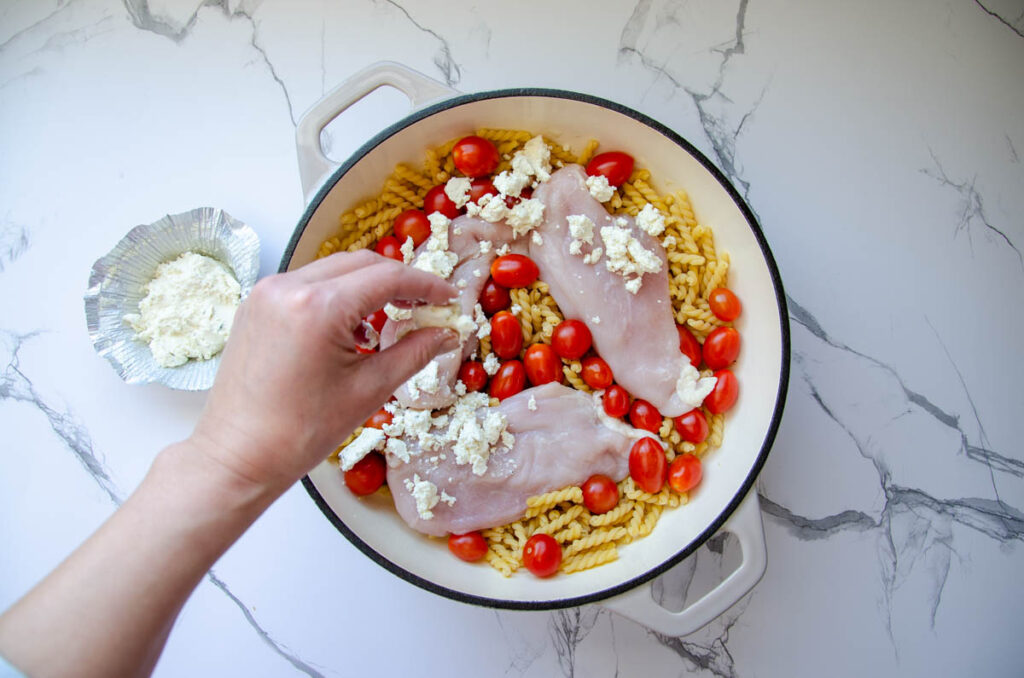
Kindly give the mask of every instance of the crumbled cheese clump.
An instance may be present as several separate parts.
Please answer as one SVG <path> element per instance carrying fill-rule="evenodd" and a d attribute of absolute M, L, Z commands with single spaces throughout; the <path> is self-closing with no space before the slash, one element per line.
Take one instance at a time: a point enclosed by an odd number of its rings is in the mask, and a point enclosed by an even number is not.
<path fill-rule="evenodd" d="M 438 374 L 439 365 L 436 360 L 431 360 L 425 367 L 410 378 L 405 384 L 411 398 L 414 400 L 418 398 L 421 392 L 432 394 L 436 394 L 440 387 L 440 382 Z"/>
<path fill-rule="evenodd" d="M 486 254 L 491 251 L 492 247 L 492 242 L 488 240 L 482 240 L 478 243 L 479 245 L 479 252 L 481 255 Z"/>
<path fill-rule="evenodd" d="M 452 177 L 445 185 L 444 191 L 447 197 L 455 203 L 456 207 L 461 209 L 469 202 L 470 198 L 471 181 L 467 178 L 461 177 Z"/>
<path fill-rule="evenodd" d="M 597 247 L 593 248 L 589 254 L 583 256 L 583 262 L 586 264 L 595 264 L 601 259 L 603 252 L 603 248 Z"/>
<path fill-rule="evenodd" d="M 497 223 L 506 217 L 508 210 L 504 200 L 489 194 L 482 197 L 479 201 L 480 210 L 478 214 L 480 218 L 490 223 Z"/>
<path fill-rule="evenodd" d="M 412 238 L 410 235 L 401 246 L 400 251 L 403 257 L 403 263 L 409 264 L 413 261 L 414 255 L 414 243 Z"/>
<path fill-rule="evenodd" d="M 502 194 L 514 197 L 519 197 L 522 191 L 528 184 L 530 180 L 529 176 L 520 172 L 506 170 L 494 177 L 493 182 L 496 189 Z"/>
<path fill-rule="evenodd" d="M 534 230 L 531 235 L 531 239 L 533 243 L 538 246 L 542 246 L 544 241 L 540 233 Z"/>
<path fill-rule="evenodd" d="M 490 376 L 492 376 L 497 373 L 500 368 L 500 363 L 496 355 L 490 352 L 483 361 L 483 367 L 486 373 Z"/>
<path fill-rule="evenodd" d="M 538 409 L 535 397 L 531 394 L 529 399 L 527 405 L 529 411 L 535 411 Z"/>
<path fill-rule="evenodd" d="M 193 252 L 185 252 L 175 260 L 163 263 L 157 267 L 154 278 L 145 285 L 146 296 L 139 302 L 139 314 L 125 314 L 124 321 L 135 330 L 137 338 L 148 343 L 152 354 L 157 363 L 164 367 L 175 367 L 186 363 L 190 358 L 209 359 L 221 351 L 226 343 L 240 299 L 241 291 L 240 285 L 227 268 L 215 259 Z"/>
<path fill-rule="evenodd" d="M 543 221 L 544 205 L 540 200 L 531 198 L 521 201 L 513 206 L 507 213 L 506 224 L 512 228 L 515 238 L 524 235 L 540 225 Z"/>
<path fill-rule="evenodd" d="M 577 214 L 567 216 L 570 235 L 573 239 L 570 244 L 569 252 L 573 255 L 581 255 L 583 244 L 594 245 L 594 222 L 587 215 Z"/>
<path fill-rule="evenodd" d="M 692 408 L 699 407 L 714 388 L 717 382 L 717 377 L 701 377 L 699 372 L 688 360 L 684 360 L 682 369 L 676 385 L 676 392 L 680 399 L 688 406 Z"/>
<path fill-rule="evenodd" d="M 527 141 L 523 148 L 514 155 L 511 162 L 513 171 L 528 176 L 534 176 L 538 182 L 545 182 L 550 179 L 551 166 L 550 159 L 550 150 L 542 137 L 538 135 Z"/>
<path fill-rule="evenodd" d="M 509 309 L 511 314 L 517 316 L 522 312 L 522 306 L 518 304 L 512 304 Z"/>
<path fill-rule="evenodd" d="M 384 306 L 384 312 L 389 319 L 396 322 L 412 318 L 412 309 L 399 307 L 388 301 Z"/>
<path fill-rule="evenodd" d="M 421 480 L 418 474 L 414 474 L 412 479 L 405 478 L 405 486 L 415 500 L 418 515 L 424 520 L 431 520 L 434 516 L 432 509 L 437 505 L 440 499 L 438 495 L 437 485 L 427 480 Z"/>
<path fill-rule="evenodd" d="M 665 229 L 665 216 L 652 205 L 648 202 L 636 217 L 636 222 L 637 226 L 652 236 L 656 237 L 662 234 Z"/>
<path fill-rule="evenodd" d="M 508 243 L 504 243 L 501 247 L 496 250 L 496 256 L 503 256 L 507 254 L 511 251 L 510 247 Z"/>
<path fill-rule="evenodd" d="M 600 324 L 601 320 L 602 319 L 598 316 L 592 316 L 591 321 L 595 324 Z"/>
<path fill-rule="evenodd" d="M 474 475 L 482 475 L 486 472 L 488 459 L 499 443 L 510 449 L 515 439 L 507 430 L 507 418 L 496 410 L 488 407 L 489 401 L 487 394 L 475 392 L 458 399 L 452 409 L 446 439 L 455 442 L 453 450 L 457 464 L 471 464 Z M 477 416 L 476 411 L 482 408 L 485 410 L 482 421 Z"/>
<path fill-rule="evenodd" d="M 480 303 L 477 303 L 474 308 L 474 318 L 477 328 L 477 336 L 479 340 L 490 336 L 491 332 L 490 322 L 485 313 Z"/>
<path fill-rule="evenodd" d="M 458 333 L 461 341 L 465 341 L 477 328 L 477 324 L 471 316 L 461 313 L 461 307 L 457 302 L 444 306 L 425 305 L 415 307 L 409 311 L 409 316 L 413 321 L 413 328 L 434 327 L 452 329 Z"/>
<path fill-rule="evenodd" d="M 662 242 L 662 246 L 667 250 L 675 247 L 677 243 L 677 239 L 673 236 L 669 235 L 664 238 Z"/>
<path fill-rule="evenodd" d="M 448 228 L 452 221 L 438 211 L 427 216 L 431 226 L 431 235 L 427 240 L 425 248 L 417 257 L 413 264 L 415 268 L 437 275 L 445 279 L 449 278 L 458 260 L 458 255 L 449 251 Z"/>
<path fill-rule="evenodd" d="M 338 458 L 342 472 L 352 470 L 355 464 L 372 452 L 384 449 L 385 445 L 385 435 L 383 431 L 376 428 L 364 427 L 359 436 L 345 447 Z"/>
<path fill-rule="evenodd" d="M 646 250 L 632 234 L 629 228 L 614 226 L 607 226 L 600 229 L 601 238 L 604 242 L 606 255 L 605 264 L 608 270 L 626 278 L 625 287 L 631 293 L 636 295 L 642 284 L 642 276 L 647 273 L 654 273 L 661 270 L 662 263 L 655 253 Z"/>
<path fill-rule="evenodd" d="M 613 197 L 615 189 L 609 183 L 607 178 L 602 175 L 590 176 L 585 181 L 591 195 L 600 202 L 606 202 Z"/>

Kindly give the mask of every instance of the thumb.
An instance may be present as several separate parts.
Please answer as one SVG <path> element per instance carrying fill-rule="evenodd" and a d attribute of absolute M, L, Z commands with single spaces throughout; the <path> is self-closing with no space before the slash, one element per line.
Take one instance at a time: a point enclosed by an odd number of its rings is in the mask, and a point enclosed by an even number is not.
<path fill-rule="evenodd" d="M 374 356 L 376 368 L 380 370 L 380 381 L 387 384 L 390 393 L 426 366 L 430 360 L 442 353 L 457 350 L 460 344 L 458 335 L 451 330 L 442 328 L 422 328 L 409 333 L 395 344 Z"/>

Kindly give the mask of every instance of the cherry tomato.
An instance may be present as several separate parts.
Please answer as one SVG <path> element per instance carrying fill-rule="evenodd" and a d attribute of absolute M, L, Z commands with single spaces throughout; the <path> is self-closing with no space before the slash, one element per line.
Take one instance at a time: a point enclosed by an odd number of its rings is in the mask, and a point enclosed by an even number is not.
<path fill-rule="evenodd" d="M 496 283 L 493 278 L 489 278 L 484 286 L 479 300 L 483 310 L 488 315 L 492 315 L 498 311 L 509 308 L 511 304 L 511 298 L 508 289 Z"/>
<path fill-rule="evenodd" d="M 662 416 L 655 406 L 643 399 L 637 399 L 632 404 L 629 411 L 629 415 L 630 423 L 635 427 L 657 433 L 660 429 L 663 421 Z"/>
<path fill-rule="evenodd" d="M 379 240 L 375 247 L 375 251 L 382 256 L 394 259 L 401 262 L 405 260 L 400 249 L 401 244 L 397 238 L 393 236 L 385 236 Z"/>
<path fill-rule="evenodd" d="M 550 345 L 540 343 L 529 346 L 524 356 L 524 364 L 527 377 L 532 385 L 537 386 L 547 383 L 554 382 L 561 383 L 563 375 L 562 362 Z"/>
<path fill-rule="evenodd" d="M 418 247 L 431 235 L 431 226 L 426 214 L 423 210 L 410 209 L 398 215 L 394 221 L 394 233 L 400 244 L 404 244 L 408 237 L 412 237 L 414 246 Z"/>
<path fill-rule="evenodd" d="M 440 212 L 451 220 L 458 216 L 459 210 L 456 205 L 446 194 L 444 190 L 444 185 L 439 185 L 430 189 L 424 197 L 424 211 L 428 215 L 434 212 Z"/>
<path fill-rule="evenodd" d="M 473 562 L 481 560 L 487 554 L 488 546 L 486 541 L 479 531 L 475 531 L 461 535 L 450 534 L 448 540 L 448 547 L 451 552 L 459 558 L 468 562 Z"/>
<path fill-rule="evenodd" d="M 739 390 L 739 383 L 733 372 L 727 368 L 713 373 L 717 380 L 715 387 L 702 404 L 713 414 L 723 413 L 731 408 L 738 398 Z"/>
<path fill-rule="evenodd" d="M 702 476 L 702 467 L 700 459 L 692 453 L 685 453 L 675 458 L 669 467 L 668 476 L 668 481 L 673 490 L 680 493 L 687 492 L 695 487 L 700 483 Z"/>
<path fill-rule="evenodd" d="M 488 376 L 481 363 L 477 361 L 466 361 L 461 366 L 458 375 L 458 379 L 462 381 L 468 391 L 481 391 L 486 384 Z"/>
<path fill-rule="evenodd" d="M 603 408 L 609 416 L 618 418 L 624 416 L 630 409 L 630 397 L 627 391 L 619 385 L 611 385 L 605 392 L 602 397 Z"/>
<path fill-rule="evenodd" d="M 518 357 L 523 345 L 522 331 L 518 319 L 508 311 L 500 311 L 492 317 L 490 322 L 492 349 L 498 357 L 506 359 Z"/>
<path fill-rule="evenodd" d="M 381 408 L 363 423 L 363 427 L 382 429 L 385 424 L 391 424 L 393 421 L 393 415 L 383 408 Z"/>
<path fill-rule="evenodd" d="M 371 494 L 381 487 L 384 482 L 386 473 L 386 463 L 382 454 L 372 452 L 358 462 L 348 471 L 344 472 L 344 481 L 348 488 L 356 495 L 363 496 Z"/>
<path fill-rule="evenodd" d="M 387 319 L 387 315 L 383 309 L 379 309 L 372 313 L 365 318 L 364 319 L 379 333 L 382 329 Z"/>
<path fill-rule="evenodd" d="M 702 353 L 705 364 L 711 369 L 716 370 L 726 367 L 733 363 L 739 354 L 741 341 L 739 331 L 731 327 L 720 327 L 713 330 L 706 338 L 703 345 Z"/>
<path fill-rule="evenodd" d="M 492 263 L 490 271 L 492 277 L 496 283 L 508 288 L 519 287 L 526 287 L 533 283 L 539 276 L 539 270 L 536 264 L 527 256 L 518 254 L 508 254 L 496 258 Z"/>
<path fill-rule="evenodd" d="M 371 348 L 364 348 L 357 345 L 355 347 L 357 352 L 361 354 L 368 354 L 377 353 L 377 347 Z"/>
<path fill-rule="evenodd" d="M 602 175 L 606 177 L 610 185 L 618 187 L 627 181 L 632 173 L 634 165 L 633 157 L 623 152 L 613 151 L 599 154 L 590 160 L 586 167 L 586 173 L 591 176 Z"/>
<path fill-rule="evenodd" d="M 499 154 L 493 143 L 486 139 L 476 136 L 467 136 L 456 142 L 452 150 L 453 161 L 457 169 L 468 177 L 476 177 L 489 174 L 496 168 L 500 160 Z"/>
<path fill-rule="evenodd" d="M 730 290 L 726 288 L 716 288 L 710 292 L 708 301 L 712 312 L 720 319 L 727 322 L 735 320 L 742 313 L 742 305 L 738 297 Z"/>
<path fill-rule="evenodd" d="M 629 457 L 629 473 L 639 488 L 648 493 L 656 493 L 661 490 L 667 478 L 668 466 L 664 451 L 659 443 L 650 437 L 644 437 L 636 442 L 631 449 Z"/>
<path fill-rule="evenodd" d="M 489 391 L 489 396 L 502 400 L 522 391 L 525 386 L 526 376 L 523 364 L 518 360 L 510 360 L 501 365 L 498 371 L 492 378 Z"/>
<path fill-rule="evenodd" d="M 535 534 L 527 540 L 523 552 L 523 563 L 526 568 L 537 577 L 546 577 L 556 573 L 562 561 L 562 551 L 560 546 L 552 536 L 545 534 Z"/>
<path fill-rule="evenodd" d="M 707 437 L 709 433 L 709 426 L 705 416 L 700 409 L 694 409 L 679 416 L 674 418 L 674 425 L 683 440 L 694 444 L 698 444 L 704 441 Z"/>
<path fill-rule="evenodd" d="M 613 382 L 613 374 L 609 366 L 602 358 L 595 356 L 586 357 L 582 362 L 582 371 L 581 376 L 585 383 L 593 389 L 598 390 L 608 388 Z"/>
<path fill-rule="evenodd" d="M 553 330 L 551 342 L 552 347 L 559 357 L 571 360 L 579 359 L 589 350 L 592 344 L 592 336 L 590 331 L 582 321 L 573 319 L 561 321 Z"/>
<path fill-rule="evenodd" d="M 610 477 L 600 474 L 596 474 L 588 478 L 581 487 L 585 506 L 592 514 L 602 514 L 608 512 L 618 504 L 619 498 L 619 491 L 616 483 Z"/>
<path fill-rule="evenodd" d="M 676 325 L 680 341 L 680 351 L 690 359 L 691 364 L 695 367 L 699 367 L 701 360 L 701 345 L 689 330 L 683 325 L 678 324 Z"/>
<path fill-rule="evenodd" d="M 470 201 L 476 203 L 485 195 L 497 196 L 498 192 L 491 180 L 484 177 L 472 179 L 470 187 Z"/>

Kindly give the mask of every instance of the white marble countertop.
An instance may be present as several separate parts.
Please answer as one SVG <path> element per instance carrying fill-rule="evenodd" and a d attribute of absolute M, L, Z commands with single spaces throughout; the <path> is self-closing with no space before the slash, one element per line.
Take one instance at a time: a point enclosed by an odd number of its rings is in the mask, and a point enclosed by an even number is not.
<path fill-rule="evenodd" d="M 83 540 L 138 483 L 158 449 L 190 432 L 204 395 L 125 385 L 90 346 L 81 302 L 90 266 L 132 226 L 202 205 L 218 205 L 255 228 L 263 240 L 262 272 L 272 273 L 303 208 L 294 148 L 294 122 L 322 93 L 373 61 L 395 59 L 466 92 L 524 85 L 578 90 L 621 102 L 667 124 L 695 144 L 722 169 L 755 210 L 779 264 L 789 298 L 793 348 L 792 380 L 780 433 L 758 483 L 768 541 L 768 572 L 754 591 L 708 628 L 685 638 L 663 637 L 596 606 L 557 612 L 498 612 L 449 601 L 407 584 L 371 562 L 336 532 L 299 485 L 278 501 L 222 559 L 187 604 L 155 673 L 159 675 L 410 675 L 579 676 L 1006 675 L 1020 671 L 1024 654 L 1017 632 L 1024 599 L 1024 468 L 1020 344 L 1024 331 L 1024 16 L 1019 0 L 881 3 L 704 1 L 458 3 L 449 1 L 9 0 L 0 3 L 0 540 L 0 609 L 9 605 Z M 401 98 L 381 96 L 330 130 L 338 159 L 406 110 Z M 730 559 L 715 539 L 664 579 L 677 597 L 696 569 L 710 577 Z"/>

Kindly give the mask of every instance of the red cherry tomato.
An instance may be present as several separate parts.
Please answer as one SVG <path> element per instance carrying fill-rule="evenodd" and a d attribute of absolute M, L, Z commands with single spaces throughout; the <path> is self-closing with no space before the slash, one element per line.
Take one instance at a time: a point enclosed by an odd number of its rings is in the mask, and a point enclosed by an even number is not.
<path fill-rule="evenodd" d="M 739 354 L 741 341 L 739 331 L 731 327 L 720 327 L 713 330 L 706 338 L 703 345 L 702 353 L 705 364 L 711 369 L 716 370 L 726 367 L 733 363 Z"/>
<path fill-rule="evenodd" d="M 393 421 L 393 415 L 383 408 L 381 408 L 363 423 L 363 427 L 382 429 L 385 424 L 391 424 Z"/>
<path fill-rule="evenodd" d="M 476 136 L 467 136 L 456 142 L 452 150 L 453 161 L 457 169 L 468 177 L 476 177 L 492 173 L 499 163 L 500 159 L 498 152 L 493 143 L 486 139 Z"/>
<path fill-rule="evenodd" d="M 532 385 L 537 386 L 547 383 L 554 382 L 561 383 L 563 375 L 561 361 L 550 345 L 540 343 L 529 346 L 524 356 L 524 364 L 527 377 Z"/>
<path fill-rule="evenodd" d="M 602 358 L 595 356 L 586 357 L 582 362 L 582 371 L 581 376 L 585 383 L 593 389 L 599 390 L 608 388 L 613 382 L 613 375 L 612 371 L 608 365 Z"/>
<path fill-rule="evenodd" d="M 717 380 L 714 388 L 704 401 L 704 405 L 711 414 L 723 413 L 731 408 L 738 399 L 739 389 L 739 383 L 733 372 L 727 368 L 713 373 Z"/>
<path fill-rule="evenodd" d="M 581 487 L 585 506 L 592 514 L 602 514 L 608 512 L 618 504 L 619 498 L 619 491 L 616 483 L 606 475 L 596 474 L 586 480 Z"/>
<path fill-rule="evenodd" d="M 493 196 L 498 195 L 498 192 L 491 180 L 484 177 L 472 179 L 470 187 L 470 201 L 476 203 L 485 195 L 489 194 Z"/>
<path fill-rule="evenodd" d="M 504 399 L 522 391 L 525 386 L 526 376 L 523 364 L 518 360 L 510 360 L 501 365 L 498 371 L 491 380 L 489 395 L 500 400 Z"/>
<path fill-rule="evenodd" d="M 668 466 L 664 451 L 659 443 L 649 437 L 644 437 L 636 442 L 631 449 L 629 457 L 629 473 L 639 488 L 648 493 L 658 493 L 662 488 L 667 478 Z"/>
<path fill-rule="evenodd" d="M 400 249 L 401 244 L 397 238 L 393 236 L 385 236 L 379 240 L 375 247 L 375 251 L 382 256 L 394 259 L 398 261 L 404 261 L 403 255 Z"/>
<path fill-rule="evenodd" d="M 699 367 L 701 360 L 701 345 L 689 330 L 683 325 L 678 324 L 676 325 L 680 341 L 680 351 L 690 359 L 690 363 L 695 367 Z"/>
<path fill-rule="evenodd" d="M 523 552 L 523 563 L 526 568 L 537 577 L 546 577 L 556 573 L 562 561 L 562 551 L 560 546 L 554 538 L 546 534 L 535 534 L 527 540 Z"/>
<path fill-rule="evenodd" d="M 368 354 L 377 353 L 377 347 L 371 348 L 363 348 L 359 346 L 355 346 L 356 351 L 361 354 Z"/>
<path fill-rule="evenodd" d="M 381 487 L 384 482 L 386 473 L 386 463 L 382 454 L 372 452 L 358 462 L 348 471 L 344 472 L 344 481 L 348 488 L 356 495 L 363 496 L 371 494 Z"/>
<path fill-rule="evenodd" d="M 364 319 L 379 333 L 382 329 L 387 319 L 387 315 L 383 309 L 379 309 L 372 313 L 365 318 Z"/>
<path fill-rule="evenodd" d="M 603 408 L 609 416 L 618 418 L 624 416 L 630 409 L 630 397 L 627 391 L 619 385 L 611 385 L 605 392 L 602 397 Z"/>
<path fill-rule="evenodd" d="M 606 177 L 610 185 L 618 187 L 627 181 L 632 173 L 634 165 L 633 157 L 623 152 L 613 151 L 599 154 L 589 161 L 586 167 L 586 173 L 591 176 L 602 175 Z"/>
<path fill-rule="evenodd" d="M 413 238 L 413 244 L 417 247 L 425 241 L 431 235 L 431 227 L 426 213 L 422 210 L 410 209 L 398 215 L 394 221 L 394 233 L 400 244 L 404 244 L 408 237 Z"/>
<path fill-rule="evenodd" d="M 641 399 L 637 399 L 632 404 L 629 411 L 629 415 L 630 423 L 635 427 L 657 433 L 660 429 L 663 421 L 661 413 L 648 401 Z"/>
<path fill-rule="evenodd" d="M 434 212 L 440 212 L 451 220 L 458 216 L 459 210 L 455 204 L 446 194 L 444 190 L 444 185 L 439 185 L 430 189 L 424 197 L 424 212 L 428 215 Z"/>
<path fill-rule="evenodd" d="M 508 288 L 526 287 L 536 281 L 539 275 L 539 270 L 536 264 L 527 256 L 518 254 L 508 254 L 496 258 L 492 263 L 490 271 L 493 279 L 498 284 Z"/>
<path fill-rule="evenodd" d="M 487 315 L 492 315 L 501 310 L 509 308 L 511 304 L 510 294 L 507 288 L 497 284 L 492 278 L 488 278 L 481 293 L 480 300 L 479 300 L 483 310 Z"/>
<path fill-rule="evenodd" d="M 500 311 L 492 317 L 490 322 L 492 349 L 498 357 L 506 359 L 518 357 L 523 345 L 522 331 L 518 319 L 508 311 Z"/>
<path fill-rule="evenodd" d="M 448 539 L 448 547 L 451 552 L 459 558 L 468 562 L 473 562 L 481 560 L 487 554 L 488 546 L 486 541 L 479 531 L 475 531 L 461 535 L 451 534 Z"/>
<path fill-rule="evenodd" d="M 730 290 L 726 288 L 716 288 L 710 292 L 708 301 L 712 312 L 720 319 L 727 322 L 735 320 L 742 313 L 742 305 L 738 297 Z"/>
<path fill-rule="evenodd" d="M 462 381 L 468 391 L 481 391 L 486 384 L 488 376 L 481 363 L 477 361 L 466 361 L 461 366 L 458 375 L 458 379 Z"/>
<path fill-rule="evenodd" d="M 592 344 L 592 336 L 590 331 L 582 321 L 574 319 L 560 321 L 553 331 L 551 342 L 552 347 L 559 357 L 571 360 L 579 359 L 589 350 Z"/>
<path fill-rule="evenodd" d="M 668 473 L 668 481 L 673 490 L 680 493 L 687 492 L 695 487 L 700 483 L 702 476 L 702 468 L 700 459 L 693 454 L 685 453 L 675 458 L 671 464 Z"/>
<path fill-rule="evenodd" d="M 705 416 L 700 409 L 694 409 L 674 418 L 674 425 L 683 440 L 694 444 L 698 444 L 706 440 L 709 433 L 709 426 Z"/>

